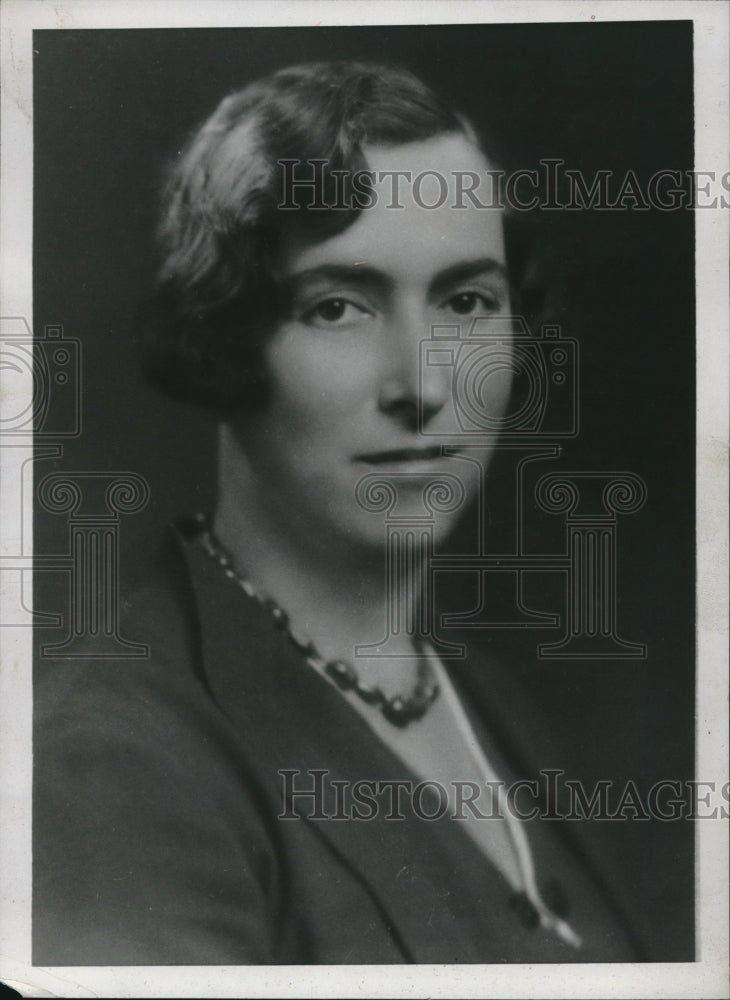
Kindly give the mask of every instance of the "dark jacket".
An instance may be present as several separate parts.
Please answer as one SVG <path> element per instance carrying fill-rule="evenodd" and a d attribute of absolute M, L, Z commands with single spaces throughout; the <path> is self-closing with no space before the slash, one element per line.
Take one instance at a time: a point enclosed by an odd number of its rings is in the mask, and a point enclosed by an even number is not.
<path fill-rule="evenodd" d="M 536 823 L 529 830 L 542 884 L 557 880 L 585 946 L 578 953 L 535 926 L 507 885 L 453 818 L 425 821 L 406 809 L 405 819 L 388 819 L 382 808 L 372 820 L 313 819 L 313 800 L 302 795 L 285 802 L 283 771 L 294 771 L 289 787 L 311 788 L 318 770 L 329 792 L 336 782 L 417 780 L 376 738 L 338 691 L 306 664 L 285 633 L 213 563 L 193 539 L 186 540 L 161 579 L 137 595 L 127 609 L 125 635 L 150 646 L 148 660 L 41 660 L 35 673 L 34 964 L 51 965 L 613 961 L 649 958 L 677 959 L 677 940 L 670 935 L 666 954 L 646 930 L 652 920 L 628 879 L 624 824 Z M 543 767 L 563 767 L 550 728 L 542 727 L 508 672 L 478 654 L 452 668 L 454 680 L 490 748 L 510 777 L 528 776 Z"/>

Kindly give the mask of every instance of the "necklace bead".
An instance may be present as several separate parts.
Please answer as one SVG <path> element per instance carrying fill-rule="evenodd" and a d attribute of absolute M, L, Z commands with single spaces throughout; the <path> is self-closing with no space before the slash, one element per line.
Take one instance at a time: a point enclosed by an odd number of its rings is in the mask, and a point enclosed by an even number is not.
<path fill-rule="evenodd" d="M 375 686 L 358 683 L 357 692 L 361 699 L 368 704 L 379 704 L 383 697 L 383 693 L 379 688 Z"/>
<path fill-rule="evenodd" d="M 329 676 L 344 690 L 348 690 L 355 687 L 358 679 L 352 666 L 347 662 L 340 660 L 333 660 L 326 663 L 325 669 Z"/>
<path fill-rule="evenodd" d="M 263 607 L 267 610 L 277 625 L 283 630 L 287 630 L 289 622 L 287 613 L 272 599 L 268 598 L 261 602 Z"/>

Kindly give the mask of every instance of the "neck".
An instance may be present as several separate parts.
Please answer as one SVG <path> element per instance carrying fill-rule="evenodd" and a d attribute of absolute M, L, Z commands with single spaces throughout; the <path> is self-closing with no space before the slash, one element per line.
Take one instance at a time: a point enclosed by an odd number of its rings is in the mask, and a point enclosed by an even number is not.
<path fill-rule="evenodd" d="M 259 594 L 271 597 L 287 612 L 292 630 L 298 637 L 312 639 L 324 659 L 345 659 L 355 663 L 358 673 L 369 680 L 382 682 L 384 689 L 410 683 L 415 667 L 410 638 L 402 637 L 402 660 L 354 657 L 355 646 L 374 643 L 384 638 L 386 627 L 385 546 L 356 547 L 343 538 L 324 537 L 310 524 L 298 524 L 291 511 L 281 511 L 260 486 L 237 442 L 224 427 L 221 437 L 219 461 L 219 498 L 213 520 L 214 534 L 230 555 L 238 572 L 248 578 Z"/>

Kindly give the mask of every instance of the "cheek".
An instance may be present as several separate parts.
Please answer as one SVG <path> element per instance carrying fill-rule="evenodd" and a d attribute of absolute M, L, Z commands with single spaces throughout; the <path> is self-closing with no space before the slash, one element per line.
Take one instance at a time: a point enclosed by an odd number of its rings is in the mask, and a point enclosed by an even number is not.
<path fill-rule="evenodd" d="M 307 331 L 284 330 L 270 345 L 267 362 L 271 388 L 270 406 L 284 419 L 290 422 L 291 432 L 295 435 L 320 427 L 330 433 L 359 412 L 359 403 L 368 397 L 371 383 L 371 368 L 367 356 L 344 338 L 338 339 L 314 335 Z"/>
<path fill-rule="evenodd" d="M 484 345 L 467 346 L 458 357 L 454 368 L 451 389 L 454 404 L 458 410 L 467 414 L 479 424 L 481 414 L 489 418 L 490 426 L 495 426 L 492 422 L 502 417 L 511 404 L 514 379 L 514 352 L 508 343 L 501 343 L 496 346 Z"/>
<path fill-rule="evenodd" d="M 514 379 L 512 370 L 501 372 L 495 388 L 495 407 L 501 416 L 503 415 L 509 407 L 513 393 Z"/>

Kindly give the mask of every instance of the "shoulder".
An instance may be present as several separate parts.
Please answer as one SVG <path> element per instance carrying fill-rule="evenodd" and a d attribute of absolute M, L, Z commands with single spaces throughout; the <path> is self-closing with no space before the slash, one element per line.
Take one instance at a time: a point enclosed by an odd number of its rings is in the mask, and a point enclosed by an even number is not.
<path fill-rule="evenodd" d="M 100 757 L 111 766 L 114 756 L 124 755 L 125 771 L 118 775 L 119 780 L 127 780 L 136 755 L 148 770 L 163 767 L 170 777 L 183 760 L 186 775 L 210 764 L 210 754 L 229 755 L 239 749 L 230 723 L 210 693 L 201 661 L 198 604 L 180 546 L 171 538 L 162 552 L 155 573 L 146 584 L 122 601 L 120 633 L 137 645 L 138 654 L 127 658 L 97 656 L 92 640 L 69 658 L 39 656 L 36 663 L 34 682 L 34 716 L 37 775 L 42 778 L 41 764 L 50 768 L 63 766 L 70 773 L 69 756 L 73 757 L 79 768 L 99 769 Z"/>
<path fill-rule="evenodd" d="M 247 765 L 246 751 L 231 723 L 209 694 L 198 661 L 195 606 L 182 564 L 173 560 L 124 604 L 123 635 L 149 647 L 144 658 L 105 660 L 93 656 L 42 660 L 36 666 L 34 722 L 34 960 L 42 964 L 112 964 L 185 961 L 187 948 L 206 954 L 207 931 L 225 910 L 234 909 L 237 916 L 228 923 L 239 942 L 210 935 L 210 962 L 267 960 L 267 913 L 277 897 L 277 858 L 270 810 L 262 807 L 262 795 Z"/>

